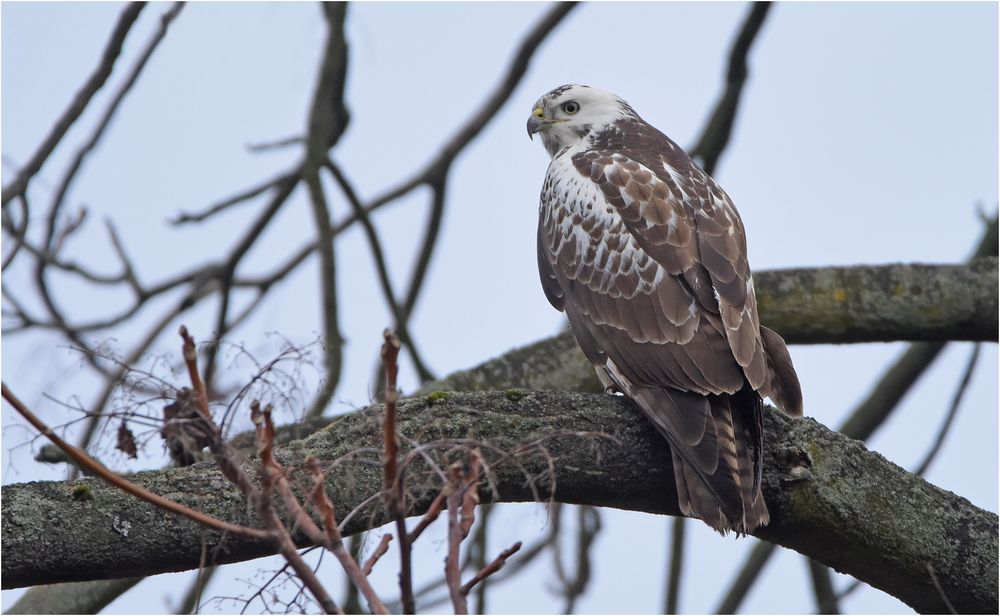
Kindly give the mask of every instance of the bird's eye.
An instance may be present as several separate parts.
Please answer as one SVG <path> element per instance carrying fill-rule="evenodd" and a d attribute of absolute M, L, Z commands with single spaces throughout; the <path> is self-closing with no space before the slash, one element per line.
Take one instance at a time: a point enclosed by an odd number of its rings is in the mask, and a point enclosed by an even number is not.
<path fill-rule="evenodd" d="M 579 111 L 580 105 L 575 101 L 568 101 L 561 106 L 563 111 L 568 114 L 574 114 Z"/>

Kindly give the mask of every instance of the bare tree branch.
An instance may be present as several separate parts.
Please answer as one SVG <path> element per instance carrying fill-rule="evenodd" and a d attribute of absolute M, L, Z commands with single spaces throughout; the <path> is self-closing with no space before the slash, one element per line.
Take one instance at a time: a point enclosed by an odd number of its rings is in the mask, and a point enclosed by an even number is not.
<path fill-rule="evenodd" d="M 141 2 L 132 2 L 124 7 L 104 49 L 99 64 L 76 94 L 70 104 L 53 126 L 36 151 L 8 185 L 3 187 L 0 202 L 5 207 L 15 197 L 25 192 L 33 176 L 41 169 L 48 157 L 57 146 L 70 128 L 86 109 L 92 98 L 103 86 L 112 72 L 115 63 L 121 52 L 124 41 L 145 5 Z"/>
<path fill-rule="evenodd" d="M 698 142 L 690 151 L 691 157 L 697 159 L 708 174 L 713 173 L 720 157 L 730 139 L 744 85 L 749 74 L 747 58 L 752 45 L 770 8 L 771 2 L 754 2 L 731 50 L 726 79 L 726 88 Z"/>
<path fill-rule="evenodd" d="M 825 566 L 811 559 L 807 558 L 805 560 L 808 567 L 816 601 L 816 614 L 837 614 L 841 613 L 838 605 L 838 600 L 833 588 L 832 581 L 829 571 Z"/>
<path fill-rule="evenodd" d="M 664 608 L 664 614 L 677 614 L 679 607 L 680 582 L 683 569 L 685 540 L 686 518 L 678 517 L 671 520 L 670 551 L 670 556 Z"/>
<path fill-rule="evenodd" d="M 160 18 L 160 24 L 117 90 L 98 122 L 89 139 L 80 147 L 55 191 L 52 203 L 48 212 L 46 239 L 43 246 L 47 251 L 54 252 L 52 242 L 59 212 L 72 183 L 87 157 L 97 145 L 123 101 L 135 84 L 149 60 L 166 35 L 170 25 L 184 7 L 184 2 L 175 2 Z"/>
<path fill-rule="evenodd" d="M 944 348 L 946 341 L 912 343 L 899 359 L 887 370 L 868 396 L 850 415 L 840 429 L 841 433 L 853 438 L 865 440 L 887 419 L 903 397 Z M 754 548 L 729 590 L 725 593 L 717 613 L 735 613 L 740 604 L 775 549 L 773 545 L 759 543 Z M 986 222 L 985 231 L 970 260 L 971 265 L 989 256 L 997 256 L 998 212 Z M 828 572 L 823 572 L 810 564 L 810 571 L 814 577 L 830 577 Z"/>
<path fill-rule="evenodd" d="M 10 614 L 97 614 L 113 601 L 142 581 L 145 577 L 127 577 L 114 579 L 85 582 L 71 582 L 51 585 L 37 586 L 28 589 L 5 613 Z"/>
<path fill-rule="evenodd" d="M 997 602 L 997 517 L 901 469 L 854 441 L 827 429 L 810 419 L 790 420 L 770 411 L 765 418 L 766 439 L 764 492 L 773 520 L 757 536 L 799 551 L 900 598 L 918 611 L 944 610 L 940 595 L 927 575 L 926 564 L 932 562 L 942 589 L 961 611 L 990 611 Z M 480 440 L 502 442 L 577 428 L 616 434 L 617 442 L 570 437 L 548 443 L 559 481 L 554 496 L 561 501 L 677 515 L 677 503 L 663 495 L 674 495 L 669 449 L 650 424 L 636 421 L 636 411 L 623 398 L 605 395 L 529 392 L 514 401 L 504 393 L 451 394 L 433 404 L 419 398 L 401 401 L 400 430 L 426 441 L 451 435 L 456 427 Z M 194 524 L 165 518 L 155 510 L 93 480 L 84 481 L 94 496 L 84 508 L 67 496 L 74 484 L 47 481 L 3 487 L 3 524 L 20 532 L 3 534 L 3 584 L 8 587 L 102 575 L 143 574 L 195 567 L 199 563 L 201 528 Z M 212 467 L 199 466 L 136 474 L 133 481 L 155 491 L 184 484 L 183 502 L 212 515 L 241 519 L 247 510 L 218 487 L 221 474 Z M 375 447 L 383 435 L 371 422 L 382 410 L 376 406 L 338 419 L 329 428 L 283 450 L 287 465 L 310 454 L 333 460 L 358 447 Z M 483 490 L 483 500 L 530 501 L 536 497 L 517 468 L 494 467 L 496 491 Z M 261 556 L 263 545 L 209 532 L 205 536 L 210 549 L 219 548 L 219 563 Z M 382 479 L 376 475 L 355 474 L 353 495 L 331 490 L 337 509 L 352 510 L 359 496 L 380 491 Z M 348 534 L 386 522 L 378 507 L 370 515 L 355 516 L 343 531 Z M 108 520 L 115 515 L 135 527 L 126 545 Z M 76 523 L 56 529 L 43 522 L 51 515 L 72 516 Z M 536 472 L 546 472 L 547 462 L 539 460 L 525 464 Z M 431 501 L 414 502 L 409 514 L 419 514 Z M 40 532 L 53 550 L 38 554 Z"/>

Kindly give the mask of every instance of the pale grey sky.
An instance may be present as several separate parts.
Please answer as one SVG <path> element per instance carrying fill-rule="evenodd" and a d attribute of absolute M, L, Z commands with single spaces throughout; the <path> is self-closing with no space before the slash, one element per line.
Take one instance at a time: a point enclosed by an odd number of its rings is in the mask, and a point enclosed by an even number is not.
<path fill-rule="evenodd" d="M 731 144 L 715 174 L 743 214 L 753 269 L 904 262 L 952 263 L 965 259 L 981 232 L 977 207 L 992 213 L 998 202 L 997 4 L 993 3 L 793 3 L 774 6 L 750 57 L 750 75 Z M 556 332 L 563 318 L 546 303 L 537 280 L 534 249 L 537 200 L 548 157 L 523 131 L 530 106 L 542 93 L 565 82 L 587 83 L 616 93 L 681 145 L 691 146 L 721 89 L 730 42 L 748 7 L 741 3 L 597 3 L 578 7 L 542 47 L 512 98 L 452 168 L 444 230 L 411 328 L 433 370 L 444 375 Z M 92 220 L 69 254 L 115 269 L 99 219 L 113 217 L 147 282 L 227 250 L 256 206 L 245 207 L 201 228 L 174 230 L 162 221 L 272 176 L 299 156 L 294 150 L 252 155 L 243 146 L 302 132 L 324 33 L 318 7 L 304 3 L 193 3 L 185 8 L 70 195 L 70 205 L 87 204 Z M 533 3 L 362 3 L 348 10 L 350 57 L 347 98 L 353 121 L 334 154 L 363 196 L 370 197 L 412 174 L 483 101 L 545 5 Z M 5 183 L 12 164 L 23 162 L 91 69 L 121 7 L 117 3 L 2 4 L 2 144 Z M 577 605 L 580 612 L 658 612 L 662 601 L 669 519 L 609 510 L 595 551 L 594 580 Z M 927 478 L 987 509 L 997 511 L 997 346 L 985 349 L 956 426 Z M 381 329 L 389 323 L 364 238 L 356 228 L 337 241 L 342 328 L 348 336 L 346 364 L 335 408 L 340 413 L 365 403 Z M 791 347 L 805 394 L 806 414 L 836 428 L 904 344 Z M 928 448 L 962 371 L 970 345 L 954 344 L 868 445 L 903 467 L 912 467 Z M 40 393 L 90 400 L 95 392 L 76 358 L 50 336 L 4 339 L 3 378 L 52 419 L 62 412 Z M 700 524 L 691 524 L 682 610 L 712 611 L 753 543 L 721 538 Z M 238 336 L 252 348 L 269 349 L 261 331 L 308 341 L 320 331 L 317 268 L 312 263 L 293 276 Z M 785 552 L 771 563 L 742 609 L 752 612 L 800 612 L 813 610 L 808 572 L 799 556 Z M 428 196 L 420 192 L 376 215 L 397 287 L 405 284 L 423 227 Z M 544 560 L 490 597 L 493 612 L 558 611 L 550 563 Z M 251 254 L 245 271 L 261 271 L 311 236 L 312 222 L 304 193 L 296 194 L 262 247 Z M 61 477 L 32 463 L 21 432 L 4 406 L 4 482 Z M 148 579 L 109 608 L 116 613 L 167 611 L 164 598 L 189 581 L 190 573 Z M 495 551 L 544 530 L 541 507 L 507 507 L 489 540 Z M 864 589 L 842 603 L 849 612 L 909 612 L 908 607 L 877 591 Z M 208 595 L 244 595 L 258 561 L 219 575 Z M 72 146 L 54 154 L 31 190 L 40 202 L 48 199 L 72 152 Z M 65 294 L 83 314 L 99 315 L 121 299 L 70 287 Z M 136 55 L 166 4 L 149 7 L 126 45 L 126 63 Z M 439 540 L 421 541 L 426 571 L 437 573 L 445 552 Z M 85 136 L 109 95 L 105 91 L 69 138 L 71 145 Z M 213 311 L 200 310 L 184 321 L 204 338 L 212 327 Z M 386 560 L 376 580 L 393 597 L 393 562 Z M 122 329 L 117 343 L 128 348 L 138 329 Z M 29 282 L 28 272 L 14 268 L 7 283 Z M 417 379 L 407 366 L 403 387 L 412 390 Z M 347 214 L 348 204 L 332 202 L 337 218 Z M 8 607 L 20 591 L 4 591 L 3 606 Z M 183 239 L 186 255 L 170 250 Z M 232 611 L 233 603 L 208 608 Z"/>

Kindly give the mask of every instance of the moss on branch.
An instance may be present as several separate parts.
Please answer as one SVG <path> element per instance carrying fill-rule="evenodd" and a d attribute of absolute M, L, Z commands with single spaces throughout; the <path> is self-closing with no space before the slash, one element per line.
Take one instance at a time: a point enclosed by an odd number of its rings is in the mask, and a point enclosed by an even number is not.
<path fill-rule="evenodd" d="M 767 456 L 764 493 L 772 513 L 772 523 L 757 534 L 762 538 L 796 550 L 896 596 L 919 611 L 944 611 L 944 605 L 927 572 L 931 565 L 943 589 L 959 611 L 992 611 L 997 603 L 997 516 L 902 470 L 862 445 L 807 419 L 793 421 L 771 412 L 765 421 Z M 668 448 L 651 426 L 621 397 L 599 394 L 525 391 L 513 397 L 504 392 L 454 393 L 431 405 L 422 397 L 405 400 L 400 407 L 400 432 L 421 443 L 442 439 L 478 438 L 506 451 L 548 434 L 538 454 L 521 457 L 518 463 L 493 466 L 495 492 L 484 490 L 483 501 L 522 502 L 552 496 L 559 501 L 674 515 L 678 513 Z M 157 510 L 95 480 L 87 480 L 94 499 L 82 502 L 72 498 L 75 482 L 37 482 L 3 487 L 3 587 L 150 574 L 198 567 L 203 538 L 220 563 L 244 560 L 272 552 L 271 547 L 211 532 Z M 224 519 L 251 525 L 246 506 L 213 465 L 204 465 L 135 474 L 132 479 L 146 487 Z M 360 448 L 378 448 L 380 407 L 374 406 L 341 417 L 311 436 L 281 449 L 281 462 L 293 469 L 311 454 L 326 460 L 342 459 Z M 348 512 L 382 487 L 378 464 L 363 464 L 363 453 L 329 480 L 336 511 Z M 355 514 L 345 531 L 352 534 L 383 523 L 380 504 Z M 547 473 L 550 462 L 556 471 L 554 496 Z M 429 497 L 416 501 L 414 515 L 426 507 Z"/>

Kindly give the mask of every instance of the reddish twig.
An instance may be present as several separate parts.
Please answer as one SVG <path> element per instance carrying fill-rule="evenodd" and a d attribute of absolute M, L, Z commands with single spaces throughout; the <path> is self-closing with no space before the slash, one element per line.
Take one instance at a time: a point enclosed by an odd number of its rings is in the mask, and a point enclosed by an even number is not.
<path fill-rule="evenodd" d="M 311 496 L 313 502 L 322 515 L 326 541 L 325 547 L 335 555 L 349 577 L 367 601 L 370 610 L 375 614 L 389 614 L 388 610 L 376 594 L 367 579 L 367 573 L 360 568 L 357 562 L 350 554 L 345 547 L 337 524 L 333 505 L 325 491 L 324 482 L 324 476 L 320 468 L 319 461 L 313 457 L 309 457 L 306 461 L 314 480 Z"/>
<path fill-rule="evenodd" d="M 475 520 L 475 507 L 479 504 L 478 485 L 480 478 L 481 459 L 478 450 L 474 450 L 469 453 L 470 462 L 468 471 L 464 471 L 461 463 L 456 462 L 447 469 L 449 480 L 446 487 L 448 511 L 448 552 L 445 568 L 445 579 L 453 605 L 456 614 L 468 614 L 468 609 L 465 591 L 461 582 L 460 545 L 467 537 Z"/>
<path fill-rule="evenodd" d="M 471 579 L 461 587 L 461 592 L 466 595 L 479 583 L 503 567 L 507 559 L 521 549 L 522 543 L 519 541 L 509 548 L 505 550 L 495 559 L 488 564 L 482 569 Z"/>
<path fill-rule="evenodd" d="M 466 597 L 467 593 L 461 582 L 460 547 L 461 543 L 468 535 L 475 520 L 475 507 L 479 504 L 478 487 L 481 464 L 479 452 L 474 450 L 469 453 L 470 462 L 468 471 L 464 471 L 461 463 L 456 462 L 448 468 L 449 481 L 447 487 L 448 521 L 448 552 L 445 569 L 445 578 L 456 614 L 468 614 L 468 609 Z"/>
<path fill-rule="evenodd" d="M 124 491 L 163 509 L 190 519 L 200 524 L 220 531 L 258 540 L 266 540 L 271 536 L 265 531 L 226 522 L 187 507 L 172 500 L 163 497 L 127 480 L 111 471 L 80 449 L 66 442 L 58 436 L 43 422 L 28 409 L 3 383 L 2 388 L 2 395 L 14 408 L 21 415 L 39 431 L 63 451 L 80 467 Z"/>
<path fill-rule="evenodd" d="M 480 477 L 481 457 L 478 450 L 472 450 L 469 455 L 471 459 L 470 468 L 463 478 L 460 523 L 461 535 L 463 540 L 468 537 L 475 519 L 475 508 L 480 504 L 480 498 L 477 490 Z"/>
<path fill-rule="evenodd" d="M 445 567 L 445 579 L 453 605 L 455 614 L 468 614 L 466 597 L 461 590 L 460 545 L 464 537 L 460 520 L 463 499 L 462 488 L 462 470 L 457 462 L 448 469 L 450 477 L 447 488 L 448 492 L 447 500 L 448 508 L 448 550 Z"/>
<path fill-rule="evenodd" d="M 187 368 L 193 391 L 195 392 L 198 402 L 198 410 L 206 420 L 213 423 L 210 411 L 208 405 L 208 394 L 204 383 L 201 378 L 197 365 L 197 350 L 193 339 L 189 334 L 185 326 L 182 325 L 178 331 L 183 340 L 182 353 Z"/>
<path fill-rule="evenodd" d="M 443 489 L 431 504 L 427 511 L 415 527 L 408 535 L 407 539 L 410 544 L 416 541 L 426 528 L 438 518 L 445 505 L 446 497 L 445 491 Z"/>
<path fill-rule="evenodd" d="M 399 575 L 402 607 L 405 614 L 415 614 L 415 603 L 412 587 L 411 550 L 405 519 L 407 510 L 403 481 L 399 471 L 398 455 L 399 443 L 396 421 L 397 404 L 399 397 L 397 386 L 398 365 L 397 361 L 400 348 L 400 340 L 387 328 L 383 333 L 384 342 L 381 348 L 381 356 L 386 375 L 386 382 L 383 429 L 384 441 L 384 464 L 383 469 L 386 500 L 386 507 L 395 521 L 397 532 L 401 562 Z"/>
<path fill-rule="evenodd" d="M 271 536 L 279 551 L 322 607 L 327 614 L 344 614 L 319 581 L 315 573 L 304 561 L 288 530 L 275 511 L 272 496 L 277 476 L 283 472 L 273 457 L 274 428 L 270 418 L 270 406 L 262 410 L 256 402 L 251 407 L 251 418 L 255 426 L 258 453 L 264 472 L 262 477 L 260 490 L 246 494 L 250 502 L 254 503 Z"/>
<path fill-rule="evenodd" d="M 361 570 L 365 575 L 369 575 L 380 558 L 387 552 L 389 544 L 393 537 L 390 533 L 383 535 L 379 544 L 362 566 Z"/>

